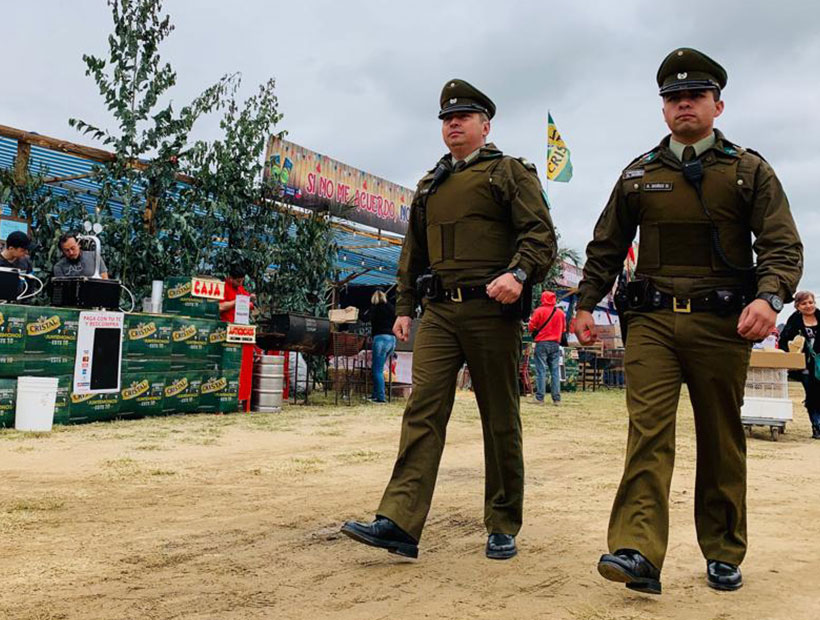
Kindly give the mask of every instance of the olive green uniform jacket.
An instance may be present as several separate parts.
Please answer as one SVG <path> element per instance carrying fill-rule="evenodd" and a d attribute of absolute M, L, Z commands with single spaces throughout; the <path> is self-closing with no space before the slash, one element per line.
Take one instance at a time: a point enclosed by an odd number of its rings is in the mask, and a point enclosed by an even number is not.
<path fill-rule="evenodd" d="M 517 534 L 522 522 L 524 473 L 519 406 L 518 379 L 522 325 L 519 317 L 502 312 L 502 304 L 486 297 L 457 301 L 424 302 L 425 310 L 414 342 L 413 391 L 404 412 L 398 458 L 377 513 L 389 518 L 418 540 L 429 512 L 455 393 L 457 374 L 467 361 L 483 427 L 485 468 L 484 523 L 489 533 Z M 534 170 L 521 161 L 505 156 L 490 143 L 462 170 L 454 171 L 430 193 L 434 170 L 421 179 L 412 205 L 411 220 L 399 263 L 397 315 L 411 315 L 416 301 L 413 290 L 416 277 L 431 265 L 447 287 L 484 285 L 508 268 L 519 266 L 534 280 L 543 279 L 556 255 L 555 236 L 544 195 Z M 450 155 L 440 161 L 441 166 L 450 166 Z"/>
<path fill-rule="evenodd" d="M 727 316 L 705 311 L 689 313 L 662 309 L 627 313 L 628 331 L 625 356 L 629 429 L 624 472 L 613 504 L 608 536 L 610 550 L 637 549 L 660 569 L 664 561 L 668 542 L 669 496 L 675 453 L 675 420 L 682 383 L 686 382 L 693 409 L 697 442 L 697 467 L 694 500 L 696 531 L 704 558 L 740 565 L 746 553 L 746 444 L 740 414 L 751 343 L 737 334 L 738 311 Z M 692 185 L 683 177 L 682 164 L 668 148 L 668 138 L 654 149 L 633 161 L 623 172 L 595 228 L 579 290 L 579 309 L 590 311 L 611 288 L 639 227 L 641 236 L 635 277 L 649 279 L 662 291 L 682 299 L 706 294 L 720 288 L 774 293 L 790 301 L 802 272 L 802 247 L 783 189 L 769 164 L 761 157 L 730 142 L 717 131 L 715 144 L 699 156 L 703 165 L 703 200 L 713 220 L 707 216 Z M 757 257 L 757 272 L 727 267 L 749 268 L 753 250 Z M 712 243 L 713 224 L 720 237 L 720 250 Z"/>

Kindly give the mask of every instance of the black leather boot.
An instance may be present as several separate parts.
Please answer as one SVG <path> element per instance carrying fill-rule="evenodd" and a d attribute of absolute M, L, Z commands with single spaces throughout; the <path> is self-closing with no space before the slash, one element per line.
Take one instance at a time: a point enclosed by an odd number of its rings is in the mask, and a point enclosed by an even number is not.
<path fill-rule="evenodd" d="M 341 532 L 354 540 L 368 545 L 385 549 L 389 552 L 406 557 L 418 558 L 418 541 L 398 527 L 391 519 L 377 515 L 376 519 L 370 523 L 348 521 L 342 526 Z"/>
<path fill-rule="evenodd" d="M 738 566 L 734 564 L 713 560 L 707 560 L 707 581 L 709 586 L 717 590 L 730 591 L 739 589 L 743 585 L 741 572 Z"/>
<path fill-rule="evenodd" d="M 820 439 L 820 426 L 813 426 L 812 429 L 813 430 L 812 434 L 812 438 L 815 439 Z"/>
<path fill-rule="evenodd" d="M 513 535 L 501 534 L 494 533 L 488 536 L 485 552 L 488 559 L 508 559 L 514 557 L 517 553 L 515 538 Z"/>
<path fill-rule="evenodd" d="M 661 594 L 660 570 L 655 567 L 650 561 L 638 551 L 630 549 L 620 549 L 611 554 L 605 554 L 601 556 L 598 565 L 598 571 L 605 578 L 612 581 L 623 583 L 630 589 L 649 594 Z"/>

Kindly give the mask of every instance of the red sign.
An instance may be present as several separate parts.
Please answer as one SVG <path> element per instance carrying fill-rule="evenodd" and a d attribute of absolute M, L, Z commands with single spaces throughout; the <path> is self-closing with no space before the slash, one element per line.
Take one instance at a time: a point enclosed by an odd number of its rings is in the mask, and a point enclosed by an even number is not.
<path fill-rule="evenodd" d="M 227 325 L 226 341 L 229 343 L 244 344 L 255 344 L 256 340 L 256 326 L 250 325 L 234 324 L 232 323 Z"/>
<path fill-rule="evenodd" d="M 216 300 L 222 300 L 224 295 L 224 282 L 217 280 L 194 277 L 192 280 L 192 288 L 191 286 L 192 295 L 196 297 L 206 298 Z"/>

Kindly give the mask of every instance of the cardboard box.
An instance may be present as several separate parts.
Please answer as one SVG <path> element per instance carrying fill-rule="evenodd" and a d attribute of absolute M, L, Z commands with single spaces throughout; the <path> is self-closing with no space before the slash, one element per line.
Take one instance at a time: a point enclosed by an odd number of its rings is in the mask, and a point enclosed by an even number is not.
<path fill-rule="evenodd" d="M 169 357 L 172 351 L 171 340 L 175 317 L 170 316 L 143 314 L 125 314 L 123 356 L 138 357 Z"/>
<path fill-rule="evenodd" d="M 28 308 L 24 306 L 9 304 L 0 305 L 0 355 L 4 356 L 22 353 L 25 349 L 26 325 Z"/>
<path fill-rule="evenodd" d="M 70 420 L 70 396 L 73 380 L 73 375 L 63 375 L 58 378 L 58 386 L 56 398 L 53 423 L 64 425 L 69 424 Z"/>
<path fill-rule="evenodd" d="M 192 277 L 180 276 L 168 278 L 164 281 L 163 296 L 163 312 L 169 314 L 203 318 L 218 319 L 218 301 L 194 296 L 192 292 Z"/>
<path fill-rule="evenodd" d="M 165 382 L 165 374 L 155 373 L 132 373 L 123 375 L 121 384 L 120 397 L 120 414 L 145 415 L 158 415 L 163 413 L 163 406 Z"/>
<path fill-rule="evenodd" d="M 223 372 L 230 371 L 240 371 L 243 355 L 243 349 L 244 345 L 238 344 L 226 343 L 222 345 L 221 352 L 220 367 Z"/>
<path fill-rule="evenodd" d="M 200 396 L 199 411 L 206 412 L 217 412 L 228 413 L 238 411 L 239 407 L 238 395 L 239 379 L 239 371 L 221 373 L 207 373 L 203 375 L 200 390 Z"/>
<path fill-rule="evenodd" d="M 173 324 L 171 351 L 173 355 L 182 357 L 192 360 L 215 355 L 211 350 L 220 344 L 211 342 L 211 335 L 218 325 L 216 321 L 209 319 L 182 317 L 176 317 Z"/>
<path fill-rule="evenodd" d="M 24 371 L 20 374 L 39 377 L 50 377 L 66 375 L 73 375 L 75 364 L 75 356 L 58 355 L 34 354 L 26 356 L 24 364 Z"/>
<path fill-rule="evenodd" d="M 75 353 L 79 320 L 79 310 L 63 308 L 41 307 L 29 307 L 27 312 L 25 349 L 26 353 L 37 353 L 68 356 L 73 357 Z"/>
<path fill-rule="evenodd" d="M 343 309 L 334 309 L 329 311 L 329 320 L 333 323 L 355 323 L 358 319 L 358 308 L 353 306 L 349 306 Z"/>
<path fill-rule="evenodd" d="M 120 396 L 119 392 L 102 394 L 78 394 L 70 392 L 69 417 L 70 422 L 86 422 L 112 420 L 119 414 Z"/>
<path fill-rule="evenodd" d="M 806 368 L 806 363 L 804 353 L 790 353 L 780 350 L 761 350 L 753 349 L 751 352 L 750 362 L 749 367 L 772 368 L 781 368 L 795 370 L 801 370 Z"/>
<path fill-rule="evenodd" d="M 134 357 L 123 358 L 121 369 L 122 375 L 138 373 L 142 374 L 151 373 L 167 374 L 171 371 L 172 363 L 172 359 L 170 356 L 166 358 L 152 358 L 148 357 L 144 358 Z"/>
<path fill-rule="evenodd" d="M 0 377 L 16 379 L 19 376 L 25 374 L 25 366 L 27 358 L 26 354 L 15 354 L 11 355 L 4 355 L 0 356 Z"/>
<path fill-rule="evenodd" d="M 17 379 L 5 378 L 7 379 L 0 379 L 0 428 L 10 428 L 14 427 L 16 403 L 16 399 Z"/>
<path fill-rule="evenodd" d="M 168 413 L 182 413 L 198 411 L 202 375 L 201 371 L 195 372 L 171 373 L 166 381 L 164 391 L 163 412 Z"/>

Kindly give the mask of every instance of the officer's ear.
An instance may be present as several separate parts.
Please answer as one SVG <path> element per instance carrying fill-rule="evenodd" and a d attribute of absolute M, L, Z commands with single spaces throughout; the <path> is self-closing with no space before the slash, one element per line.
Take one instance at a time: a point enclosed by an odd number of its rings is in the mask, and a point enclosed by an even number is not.
<path fill-rule="evenodd" d="M 724 102 L 721 98 L 715 102 L 716 107 L 715 112 L 715 118 L 719 117 L 722 113 L 724 109 Z"/>
<path fill-rule="evenodd" d="M 482 125 L 482 135 L 485 139 L 489 133 L 491 128 L 491 124 L 489 119 L 487 115 L 482 113 L 481 115 Z"/>

